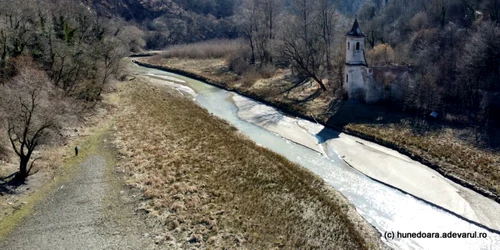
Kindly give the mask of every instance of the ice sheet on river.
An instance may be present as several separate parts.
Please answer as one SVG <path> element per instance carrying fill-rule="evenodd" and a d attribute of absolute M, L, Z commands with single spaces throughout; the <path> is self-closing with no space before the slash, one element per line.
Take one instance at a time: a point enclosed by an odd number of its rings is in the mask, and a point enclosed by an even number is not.
<path fill-rule="evenodd" d="M 233 99 L 238 109 L 238 116 L 242 119 L 253 123 L 297 143 L 323 153 L 333 159 L 335 154 L 351 166 L 372 178 L 395 187 L 415 196 L 476 222 L 498 230 L 500 229 L 500 205 L 479 194 L 455 184 L 433 170 L 412 159 L 393 150 L 368 141 L 329 129 L 321 125 L 301 119 L 284 116 L 274 108 L 245 97 L 234 95 Z"/>

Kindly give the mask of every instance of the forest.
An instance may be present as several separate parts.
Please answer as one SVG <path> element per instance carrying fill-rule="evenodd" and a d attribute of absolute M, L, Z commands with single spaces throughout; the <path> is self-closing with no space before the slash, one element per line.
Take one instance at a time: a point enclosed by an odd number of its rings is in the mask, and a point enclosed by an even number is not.
<path fill-rule="evenodd" d="M 427 112 L 434 110 L 469 124 L 473 124 L 488 130 L 493 126 L 498 126 L 499 101 L 500 89 L 500 15 L 500 3 L 496 0 L 472 0 L 452 1 L 411 0 L 407 1 L 393 1 L 383 6 L 370 2 L 365 2 L 358 13 L 361 22 L 367 35 L 367 41 L 370 45 L 370 52 L 383 55 L 370 62 L 375 65 L 392 64 L 409 64 L 415 67 L 416 73 L 408 83 L 408 94 L 400 101 L 408 109 Z"/>

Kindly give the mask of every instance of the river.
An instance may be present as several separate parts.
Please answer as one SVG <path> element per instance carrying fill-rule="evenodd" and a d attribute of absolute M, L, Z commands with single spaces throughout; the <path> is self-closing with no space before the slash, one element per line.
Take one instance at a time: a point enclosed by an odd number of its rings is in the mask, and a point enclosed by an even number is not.
<path fill-rule="evenodd" d="M 258 144 L 282 155 L 291 161 L 303 166 L 322 178 L 345 196 L 356 208 L 361 215 L 382 234 L 382 239 L 386 244 L 395 249 L 500 249 L 500 235 L 469 222 L 448 212 L 367 177 L 349 166 L 333 152 L 318 153 L 310 148 L 297 144 L 240 117 L 238 113 L 242 107 L 237 106 L 242 98 L 246 99 L 245 104 L 263 110 L 264 114 L 261 118 L 277 126 L 282 126 L 286 127 L 290 125 L 309 122 L 297 118 L 287 117 L 278 112 L 272 112 L 273 108 L 240 96 L 234 93 L 182 76 L 158 70 L 141 67 L 134 64 L 131 70 L 138 75 L 151 77 L 177 89 L 185 95 L 192 96 L 195 101 L 211 113 L 227 121 Z M 399 233 L 437 233 L 441 236 L 452 236 L 447 233 L 475 233 L 475 237 L 486 236 L 486 238 L 449 238 L 397 237 Z M 391 232 L 395 234 L 394 239 L 383 237 Z M 316 145 L 323 139 L 316 135 L 317 140 L 310 143 Z M 303 133 L 310 133 L 305 128 Z"/>

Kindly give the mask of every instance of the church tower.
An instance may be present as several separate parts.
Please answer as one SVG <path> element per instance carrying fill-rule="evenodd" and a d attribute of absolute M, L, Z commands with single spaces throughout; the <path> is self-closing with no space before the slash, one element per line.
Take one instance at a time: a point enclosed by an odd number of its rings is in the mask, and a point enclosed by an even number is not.
<path fill-rule="evenodd" d="M 351 31 L 346 34 L 346 50 L 345 73 L 345 84 L 344 86 L 348 93 L 350 99 L 359 99 L 362 97 L 357 95 L 358 89 L 363 89 L 364 87 L 365 79 L 364 75 L 366 75 L 367 70 L 367 66 L 364 49 L 365 45 L 365 39 L 366 35 L 361 32 L 357 19 L 355 19 L 354 23 L 351 29 Z"/>

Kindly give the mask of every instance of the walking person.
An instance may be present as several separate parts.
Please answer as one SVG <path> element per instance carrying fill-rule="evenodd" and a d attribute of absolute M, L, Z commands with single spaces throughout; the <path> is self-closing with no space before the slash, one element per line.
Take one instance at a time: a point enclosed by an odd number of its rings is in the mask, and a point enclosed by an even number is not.
<path fill-rule="evenodd" d="M 74 151 L 75 149 L 75 157 L 78 156 L 78 146 L 75 146 Z"/>

